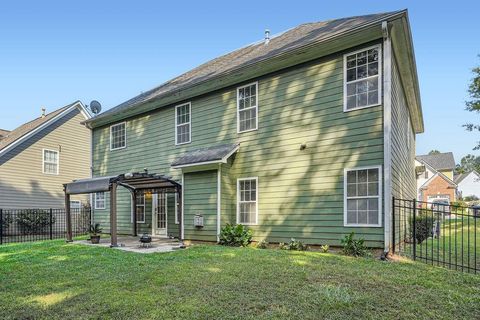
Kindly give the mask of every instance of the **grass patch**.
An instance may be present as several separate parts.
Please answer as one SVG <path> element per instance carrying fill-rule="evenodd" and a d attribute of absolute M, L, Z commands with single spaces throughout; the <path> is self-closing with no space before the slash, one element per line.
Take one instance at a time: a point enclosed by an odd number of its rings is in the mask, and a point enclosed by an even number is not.
<path fill-rule="evenodd" d="M 324 253 L 213 246 L 196 246 L 186 250 L 169 253 L 144 255 L 105 248 L 67 244 L 62 241 L 49 241 L 41 243 L 12 244 L 0 247 L 0 315 L 6 319 L 254 319 L 343 319 L 347 318 L 418 319 L 475 319 L 480 311 L 480 277 L 415 263 L 383 262 L 371 259 L 355 258 Z"/>

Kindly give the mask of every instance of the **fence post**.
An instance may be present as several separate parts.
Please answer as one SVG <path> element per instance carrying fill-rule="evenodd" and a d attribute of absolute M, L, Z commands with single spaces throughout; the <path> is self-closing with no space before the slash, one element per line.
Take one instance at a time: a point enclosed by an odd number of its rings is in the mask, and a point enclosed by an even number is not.
<path fill-rule="evenodd" d="M 0 208 L 0 245 L 4 244 L 3 243 L 3 209 Z"/>
<path fill-rule="evenodd" d="M 415 199 L 413 199 L 413 260 L 416 260 L 416 246 L 417 242 L 416 237 L 416 218 L 417 204 L 417 200 Z"/>
<path fill-rule="evenodd" d="M 49 217 L 49 228 L 50 226 L 49 230 L 50 240 L 54 239 L 53 238 L 53 212 L 52 208 L 50 208 L 49 213 L 50 214 Z"/>
<path fill-rule="evenodd" d="M 395 230 L 395 197 L 392 197 L 392 230 L 391 228 L 392 236 L 392 252 L 394 255 L 396 247 Z"/>

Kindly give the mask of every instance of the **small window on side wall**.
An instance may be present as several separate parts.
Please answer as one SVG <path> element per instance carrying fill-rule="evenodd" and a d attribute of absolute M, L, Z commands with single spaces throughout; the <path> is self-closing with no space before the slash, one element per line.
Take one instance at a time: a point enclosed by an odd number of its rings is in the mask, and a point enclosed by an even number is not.
<path fill-rule="evenodd" d="M 246 132 L 258 129 L 258 83 L 256 82 L 251 84 L 237 88 L 237 127 L 238 133 Z"/>
<path fill-rule="evenodd" d="M 381 166 L 373 166 L 371 167 L 366 167 L 349 169 L 345 169 L 344 176 L 344 226 L 350 226 L 381 227 L 382 191 L 382 187 Z"/>
<path fill-rule="evenodd" d="M 59 152 L 56 150 L 50 150 L 44 149 L 43 152 L 43 173 L 46 174 L 58 175 L 59 173 Z"/>
<path fill-rule="evenodd" d="M 381 102 L 381 50 L 379 45 L 344 55 L 344 111 L 349 111 L 379 105 Z"/>
<path fill-rule="evenodd" d="M 175 110 L 176 114 L 175 122 L 176 126 L 175 135 L 175 144 L 178 145 L 189 143 L 191 142 L 191 102 L 176 106 Z"/>
<path fill-rule="evenodd" d="M 105 192 L 97 192 L 96 194 L 95 192 L 94 207 L 96 209 L 105 209 Z"/>
<path fill-rule="evenodd" d="M 139 223 L 145 223 L 145 194 L 141 193 L 139 194 L 137 194 L 136 205 L 136 222 Z"/>
<path fill-rule="evenodd" d="M 122 149 L 126 147 L 126 124 L 127 123 L 124 122 L 110 126 L 110 150 L 115 150 Z"/>

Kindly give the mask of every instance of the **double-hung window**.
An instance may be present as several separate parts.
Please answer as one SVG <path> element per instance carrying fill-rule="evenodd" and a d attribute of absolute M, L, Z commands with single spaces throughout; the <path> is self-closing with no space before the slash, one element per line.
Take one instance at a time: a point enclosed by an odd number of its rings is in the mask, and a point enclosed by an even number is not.
<path fill-rule="evenodd" d="M 105 196 L 105 192 L 97 192 L 96 194 L 95 192 L 94 207 L 96 209 L 105 209 L 105 201 L 106 203 Z"/>
<path fill-rule="evenodd" d="M 345 169 L 344 176 L 344 194 L 345 192 L 344 206 L 345 210 L 344 215 L 344 226 L 368 226 L 377 227 L 381 226 L 381 200 L 382 196 L 381 175 L 381 166 L 373 166 L 371 167 L 349 169 Z"/>
<path fill-rule="evenodd" d="M 237 88 L 237 129 L 239 133 L 249 131 L 256 130 L 258 126 L 258 83 L 257 82 L 250 84 Z"/>
<path fill-rule="evenodd" d="M 185 144 L 191 142 L 191 102 L 176 106 L 175 111 L 176 109 L 176 128 L 175 141 L 176 145 Z"/>
<path fill-rule="evenodd" d="M 44 149 L 43 152 L 43 173 L 46 174 L 51 174 L 58 175 L 59 173 L 59 152 L 55 150 L 50 150 Z"/>
<path fill-rule="evenodd" d="M 116 150 L 121 149 L 126 147 L 126 122 L 123 122 L 110 126 L 110 150 Z"/>
<path fill-rule="evenodd" d="M 347 111 L 374 106 L 380 104 L 381 98 L 381 49 L 379 45 L 344 55 L 344 111 Z"/>
<path fill-rule="evenodd" d="M 137 223 L 144 223 L 145 221 L 145 194 L 141 193 L 139 194 L 137 194 L 136 205 L 136 219 Z"/>
<path fill-rule="evenodd" d="M 258 214 L 258 178 L 243 178 L 237 180 L 237 223 L 247 225 L 253 225 L 257 224 Z"/>
<path fill-rule="evenodd" d="M 70 200 L 70 208 L 73 209 L 80 209 L 81 207 L 81 201 L 79 200 Z"/>

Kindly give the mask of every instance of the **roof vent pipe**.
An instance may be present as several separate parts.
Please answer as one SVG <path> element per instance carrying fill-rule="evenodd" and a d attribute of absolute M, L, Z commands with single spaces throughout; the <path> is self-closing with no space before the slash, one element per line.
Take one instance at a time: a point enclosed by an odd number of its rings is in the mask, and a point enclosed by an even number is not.
<path fill-rule="evenodd" d="M 265 30 L 265 35 L 264 44 L 267 45 L 270 41 L 270 30 L 268 29 Z"/>
<path fill-rule="evenodd" d="M 44 108 L 41 108 L 42 114 L 41 113 L 41 118 L 45 118 L 46 114 L 46 108 L 42 107 Z"/>

